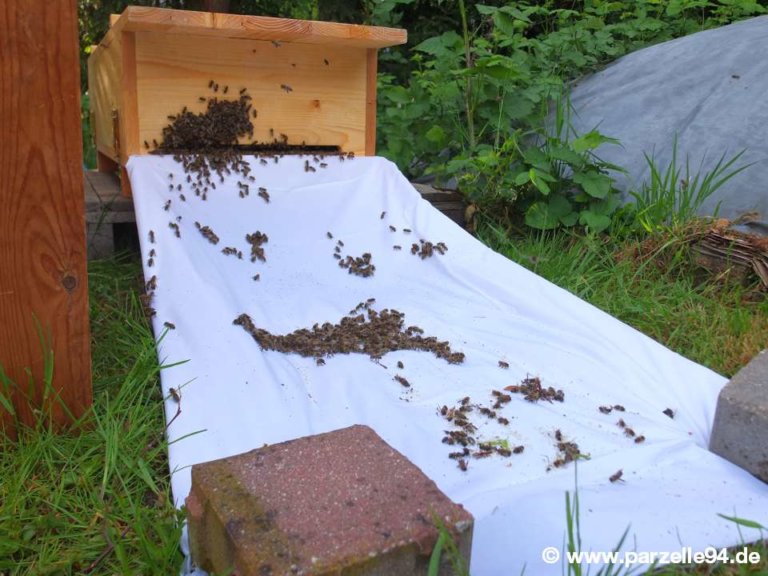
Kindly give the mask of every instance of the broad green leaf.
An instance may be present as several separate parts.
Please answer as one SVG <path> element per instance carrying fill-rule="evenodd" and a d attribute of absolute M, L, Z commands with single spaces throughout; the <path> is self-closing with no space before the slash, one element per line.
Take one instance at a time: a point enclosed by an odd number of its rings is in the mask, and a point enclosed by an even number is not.
<path fill-rule="evenodd" d="M 531 23 L 531 21 L 525 13 L 517 8 L 513 6 L 508 5 L 500 8 L 500 12 L 507 14 L 513 18 L 522 21 L 526 23 Z"/>
<path fill-rule="evenodd" d="M 544 230 L 557 228 L 559 222 L 559 218 L 549 212 L 548 205 L 544 202 L 536 202 L 528 208 L 525 214 L 525 222 L 529 227 Z"/>
<path fill-rule="evenodd" d="M 444 129 L 438 125 L 433 125 L 425 134 L 426 139 L 431 142 L 441 145 L 445 142 L 446 137 Z"/>
<path fill-rule="evenodd" d="M 478 11 L 479 12 L 484 15 L 491 15 L 498 11 L 500 9 L 499 8 L 491 6 L 481 5 L 476 5 L 475 7 Z"/>
<path fill-rule="evenodd" d="M 579 216 L 578 212 L 573 211 L 564 216 L 560 217 L 560 221 L 563 226 L 568 227 L 574 226 L 578 222 Z"/>
<path fill-rule="evenodd" d="M 449 57 L 455 53 L 460 52 L 463 46 L 463 39 L 456 32 L 450 31 L 444 33 L 440 36 L 429 38 L 413 48 L 415 50 L 427 53 L 439 57 Z"/>
<path fill-rule="evenodd" d="M 610 191 L 612 182 L 608 176 L 594 171 L 579 173 L 574 174 L 573 179 L 575 183 L 580 184 L 586 193 L 595 198 L 605 198 Z"/>
<path fill-rule="evenodd" d="M 529 169 L 529 179 L 534 185 L 542 194 L 546 196 L 550 193 L 550 189 L 546 182 L 544 178 L 540 178 L 541 173 L 534 168 Z"/>
<path fill-rule="evenodd" d="M 548 154 L 553 158 L 567 163 L 572 166 L 580 166 L 585 162 L 581 155 L 569 148 L 561 146 L 551 146 Z"/>
<path fill-rule="evenodd" d="M 587 150 L 592 150 L 605 143 L 609 143 L 620 144 L 617 139 L 605 136 L 596 130 L 593 130 L 575 139 L 571 144 L 572 149 L 577 152 L 583 152 Z"/>
<path fill-rule="evenodd" d="M 602 200 L 594 200 L 590 203 L 589 210 L 597 214 L 600 214 L 608 216 L 612 215 L 622 204 L 620 194 L 613 194 Z"/>
<path fill-rule="evenodd" d="M 526 184 L 531 181 L 530 180 L 529 171 L 525 171 L 520 173 L 515 177 L 514 182 L 517 185 L 522 185 Z"/>
<path fill-rule="evenodd" d="M 478 58 L 475 63 L 475 69 L 483 74 L 499 80 L 510 80 L 519 76 L 513 60 L 505 56 L 495 54 L 487 57 Z"/>
<path fill-rule="evenodd" d="M 515 120 L 528 117 L 534 111 L 534 104 L 527 98 L 521 96 L 516 92 L 512 94 L 508 94 L 504 97 L 504 101 L 502 109 L 507 118 Z"/>
<path fill-rule="evenodd" d="M 562 196 L 553 196 L 546 202 L 542 201 L 534 203 L 526 212 L 525 217 L 525 221 L 528 226 L 539 229 L 552 229 L 557 227 L 562 220 L 568 221 L 569 216 L 572 212 L 572 208 L 567 199 Z"/>
<path fill-rule="evenodd" d="M 611 222 L 611 218 L 605 215 L 597 214 L 589 210 L 584 210 L 580 213 L 579 222 L 583 225 L 587 226 L 590 230 L 597 233 L 601 232 L 610 226 Z"/>
<path fill-rule="evenodd" d="M 549 161 L 546 155 L 541 149 L 535 147 L 531 147 L 523 152 L 523 157 L 527 163 L 533 165 L 538 165 L 545 164 Z"/>
<path fill-rule="evenodd" d="M 411 96 L 407 90 L 402 86 L 394 86 L 386 88 L 384 92 L 383 90 L 382 96 L 387 98 L 396 104 L 405 104 L 411 101 Z"/>

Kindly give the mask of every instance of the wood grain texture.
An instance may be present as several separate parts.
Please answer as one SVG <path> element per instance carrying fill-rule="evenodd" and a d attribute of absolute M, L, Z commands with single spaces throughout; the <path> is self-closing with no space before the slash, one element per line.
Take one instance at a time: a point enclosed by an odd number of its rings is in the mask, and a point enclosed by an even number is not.
<path fill-rule="evenodd" d="M 380 48 L 406 43 L 407 32 L 401 29 L 279 18 L 187 11 L 133 6 L 127 8 L 112 27 L 128 31 L 151 31 L 169 34 L 186 34 L 218 37 L 290 42 L 308 44 L 334 44 L 360 48 Z"/>
<path fill-rule="evenodd" d="M 115 141 L 114 124 L 112 118 L 114 113 L 122 107 L 122 59 L 120 47 L 121 35 L 109 30 L 100 44 L 93 49 L 88 59 L 88 86 L 91 110 L 95 121 L 92 127 L 96 144 L 97 151 L 112 160 L 118 161 L 118 151 Z"/>
<path fill-rule="evenodd" d="M 202 97 L 237 98 L 240 88 L 246 88 L 253 99 L 253 106 L 259 113 L 254 121 L 254 140 L 270 141 L 282 134 L 287 135 L 289 144 L 336 145 L 361 156 L 366 152 L 367 95 L 369 79 L 367 75 L 368 49 L 333 46 L 312 47 L 296 44 L 275 45 L 269 41 L 168 35 L 152 32 L 136 32 L 136 56 L 139 136 L 134 146 L 125 150 L 126 154 L 145 153 L 138 142 L 160 140 L 162 128 L 169 123 L 167 115 L 179 113 L 185 105 L 193 112 L 204 112 L 206 104 L 198 100 Z M 217 94 L 208 88 L 211 79 L 222 87 Z M 230 87 L 227 96 L 222 95 L 224 85 Z"/>
<path fill-rule="evenodd" d="M 366 87 L 366 109 L 365 132 L 365 156 L 374 156 L 376 149 L 376 125 L 377 103 L 377 72 L 378 50 L 372 48 L 367 50 Z"/>
<path fill-rule="evenodd" d="M 23 386 L 11 395 L 19 420 L 32 425 L 34 408 L 43 403 L 43 349 L 35 325 L 36 318 L 50 341 L 54 357 L 53 391 L 77 418 L 91 405 L 90 346 L 86 265 L 80 101 L 76 1 L 32 2 L 25 0 L 4 0 L 0 6 L 0 124 L 4 135 L 0 151 L 0 363 L 10 378 Z M 49 407 L 55 423 L 63 426 L 68 420 L 59 403 L 53 402 Z M 13 419 L 0 407 L 2 429 L 13 435 Z M 36 384 L 28 391 L 28 369 Z"/>

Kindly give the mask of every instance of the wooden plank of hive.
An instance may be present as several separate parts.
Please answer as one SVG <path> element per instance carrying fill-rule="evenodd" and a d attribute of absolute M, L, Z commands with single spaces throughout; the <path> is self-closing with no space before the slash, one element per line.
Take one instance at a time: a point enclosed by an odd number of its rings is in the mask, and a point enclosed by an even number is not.
<path fill-rule="evenodd" d="M 377 49 L 405 43 L 407 39 L 406 30 L 398 29 L 328 22 L 291 19 L 163 9 L 147 7 L 129 6 L 114 23 L 113 30 L 126 31 L 152 31 L 167 34 L 191 34 L 197 36 L 292 42 L 307 44 L 338 44 L 350 47 Z"/>
<path fill-rule="evenodd" d="M 375 73 L 366 72 L 367 65 L 375 61 L 367 50 L 351 50 L 338 46 L 323 46 L 321 50 L 310 50 L 299 44 L 285 43 L 277 47 L 268 41 L 178 35 L 172 38 L 156 32 L 136 32 L 136 87 L 137 119 L 126 124 L 137 127 L 136 148 L 125 146 L 129 150 L 138 150 L 142 142 L 162 141 L 162 128 L 169 124 L 168 114 L 178 114 L 185 105 L 192 114 L 206 111 L 208 97 L 237 98 L 240 89 L 246 88 L 259 117 L 253 119 L 255 141 L 270 142 L 282 133 L 288 136 L 288 144 L 334 145 L 363 156 L 375 143 L 375 131 L 365 129 L 367 120 L 375 119 Z M 207 88 L 212 80 L 220 86 L 217 92 Z M 240 143 L 249 143 L 249 137 Z"/>

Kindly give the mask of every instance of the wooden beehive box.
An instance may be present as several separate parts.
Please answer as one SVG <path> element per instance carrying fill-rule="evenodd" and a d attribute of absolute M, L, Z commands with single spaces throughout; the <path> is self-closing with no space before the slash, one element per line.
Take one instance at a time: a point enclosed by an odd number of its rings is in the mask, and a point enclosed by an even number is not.
<path fill-rule="evenodd" d="M 88 64 L 89 89 L 94 130 L 100 171 L 123 167 L 131 155 L 149 153 L 143 142 L 161 141 L 162 128 L 169 124 L 168 116 L 178 113 L 185 105 L 192 112 L 204 112 L 206 105 L 200 97 L 211 97 L 210 80 L 229 88 L 231 98 L 236 99 L 240 89 L 247 88 L 257 112 L 253 141 L 270 142 L 276 134 L 287 134 L 289 144 L 340 146 L 342 151 L 363 155 L 375 154 L 377 49 L 404 43 L 407 37 L 405 30 L 324 22 L 128 6 L 122 14 L 111 18 L 111 27 L 99 45 L 92 50 Z M 123 177 L 123 190 L 128 192 L 127 178 Z M 226 98 L 220 91 L 216 96 Z"/>

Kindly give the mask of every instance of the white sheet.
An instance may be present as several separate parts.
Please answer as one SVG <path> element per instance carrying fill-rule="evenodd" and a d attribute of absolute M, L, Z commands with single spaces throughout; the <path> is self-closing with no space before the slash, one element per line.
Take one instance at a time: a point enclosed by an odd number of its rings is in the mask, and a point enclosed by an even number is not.
<path fill-rule="evenodd" d="M 392 163 L 380 158 L 328 159 L 329 168 L 305 173 L 304 158 L 285 158 L 265 166 L 251 158 L 256 184 L 269 189 L 269 205 L 254 193 L 239 199 L 235 177 L 218 186 L 205 203 L 185 189 L 186 203 L 168 188 L 168 173 L 174 173 L 174 183 L 185 181 L 181 168 L 169 157 L 141 156 L 128 162 L 147 278 L 157 275 L 155 330 L 161 334 L 165 320 L 176 324 L 158 346 L 164 363 L 190 361 L 162 372 L 162 390 L 182 389 L 182 413 L 169 428 L 173 494 L 179 506 L 190 490 L 190 465 L 277 442 L 365 423 L 429 475 L 448 496 L 464 505 L 476 518 L 471 571 L 476 576 L 511 574 L 561 574 L 562 566 L 542 563 L 541 550 L 547 546 L 562 547 L 565 536 L 565 491 L 574 489 L 574 464 L 547 472 L 556 455 L 553 434 L 557 427 L 591 457 L 578 464 L 583 549 L 610 551 L 630 525 L 626 549 L 641 551 L 678 551 L 683 544 L 697 550 L 741 543 L 736 525 L 717 517 L 717 512 L 765 521 L 768 516 L 768 491 L 762 482 L 706 450 L 722 377 L 674 353 L 631 328 L 485 247 L 422 199 Z M 357 303 L 375 296 L 377 309 L 394 308 L 406 314 L 406 325 L 415 324 L 467 355 L 463 365 L 450 365 L 429 353 L 405 351 L 386 354 L 378 364 L 361 355 L 336 355 L 319 367 L 312 358 L 261 350 L 248 333 L 231 323 L 243 311 L 258 325 L 276 334 L 327 321 L 335 323 Z M 454 405 L 465 395 L 488 406 L 491 390 L 517 383 L 527 375 L 540 376 L 543 385 L 564 389 L 566 402 L 532 404 L 517 396 L 500 412 L 511 421 L 507 428 L 474 416 L 480 438 L 504 438 L 527 447 L 522 455 L 471 460 L 467 473 L 459 470 L 441 439 L 448 425 L 436 411 L 441 404 Z M 377 270 L 371 279 L 349 275 L 332 256 L 337 238 L 345 243 L 343 255 L 370 252 Z M 449 252 L 424 260 L 410 254 L 409 246 L 420 239 L 446 242 Z M 265 232 L 267 263 L 250 263 L 245 233 Z M 641 445 L 626 438 L 615 422 L 620 416 L 648 440 Z M 222 241 L 212 246 L 194 227 L 195 220 L 212 228 Z M 626 414 L 602 415 L 598 405 L 624 404 Z M 243 260 L 220 253 L 223 246 L 237 246 L 244 252 Z M 413 385 L 411 394 L 392 379 L 401 372 Z M 626 482 L 610 483 L 608 478 L 621 468 Z M 170 397 L 165 408 L 169 420 L 176 413 L 176 404 Z M 182 237 L 177 239 L 168 224 L 178 218 Z M 757 540 L 760 534 L 741 529 L 745 540 Z M 153 247 L 157 251 L 152 268 L 145 264 Z M 668 407 L 677 411 L 673 421 L 661 412 Z M 155 231 L 156 244 L 148 243 L 149 230 Z M 510 363 L 507 371 L 498 366 L 499 359 Z"/>

